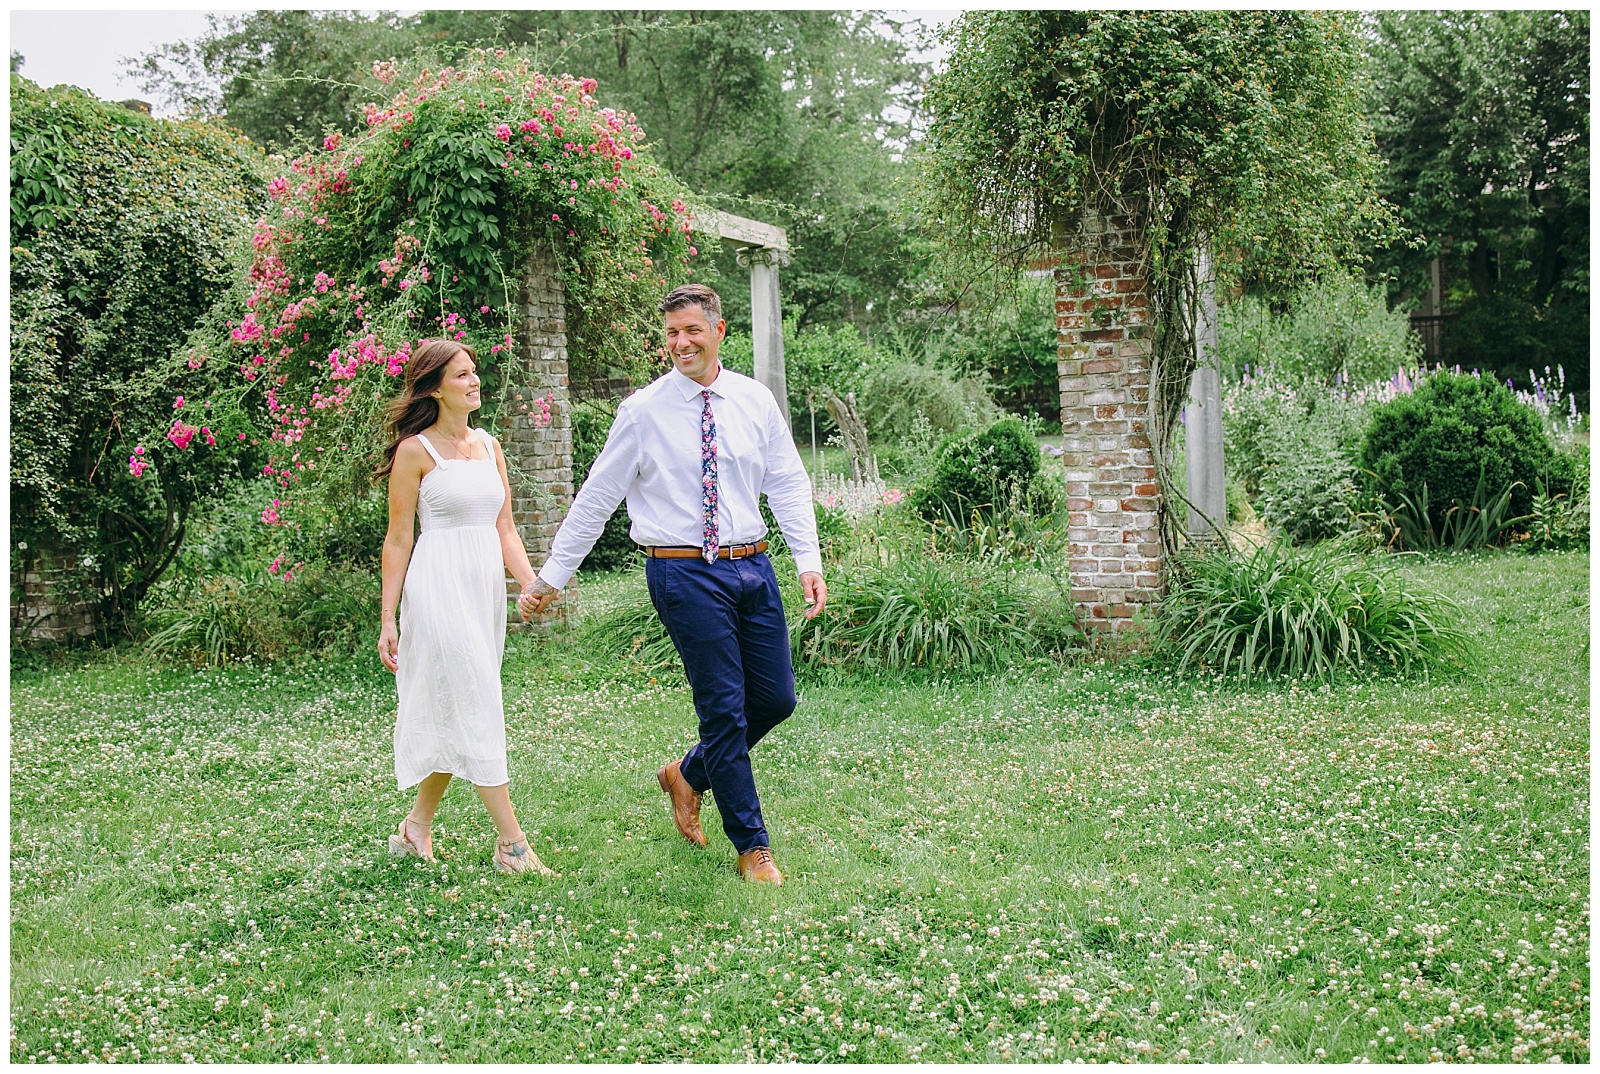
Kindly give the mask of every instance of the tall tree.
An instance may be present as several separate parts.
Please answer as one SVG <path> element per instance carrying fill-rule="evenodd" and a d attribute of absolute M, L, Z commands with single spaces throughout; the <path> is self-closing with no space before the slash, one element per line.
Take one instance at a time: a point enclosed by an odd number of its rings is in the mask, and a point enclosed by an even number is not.
<path fill-rule="evenodd" d="M 1429 262 L 1441 256 L 1451 276 L 1445 303 L 1459 312 L 1444 337 L 1448 360 L 1519 378 L 1531 367 L 1561 364 L 1586 390 L 1588 385 L 1589 137 L 1589 12 L 1508 11 L 1384 12 L 1370 18 L 1368 102 L 1380 154 L 1388 158 L 1381 187 L 1422 242 L 1385 248 L 1376 263 L 1394 277 L 1396 291 L 1426 292 Z"/>
<path fill-rule="evenodd" d="M 928 89 L 931 123 L 920 170 L 923 215 L 948 252 L 947 270 L 962 274 L 1019 268 L 1035 253 L 1058 250 L 1063 294 L 1083 296 L 1084 334 L 1138 340 L 1154 327 L 1149 369 L 1149 442 L 1166 491 L 1173 434 L 1194 366 L 1193 316 L 1199 302 L 1195 252 L 1204 249 L 1234 278 L 1284 283 L 1358 256 L 1372 229 L 1388 229 L 1392 215 L 1372 189 L 1377 162 L 1355 83 L 1361 55 L 1349 19 L 1309 12 L 1185 11 L 1132 12 L 1004 11 L 965 13 L 948 33 L 953 49 L 949 67 Z M 1170 512 L 1162 506 L 1163 534 L 1174 543 Z M 1128 280 L 1131 293 L 1110 292 L 1112 279 Z M 1099 223 L 1115 219 L 1114 242 Z"/>
<path fill-rule="evenodd" d="M 781 276 L 786 306 L 801 322 L 881 319 L 910 292 L 921 249 L 900 223 L 898 177 L 926 67 L 911 58 L 911 32 L 875 13 L 824 11 L 715 11 L 475 10 L 430 12 L 408 17 L 269 11 L 217 19 L 201 40 L 161 48 L 138 63 L 149 90 L 220 114 L 267 146 L 305 145 L 327 125 L 350 132 L 360 123 L 359 104 L 376 92 L 360 86 L 373 61 L 423 48 L 448 63 L 475 45 L 527 51 L 541 67 L 598 78 L 602 98 L 637 115 L 660 161 L 720 208 L 787 226 L 797 257 Z M 715 258 L 710 282 L 722 285 L 732 322 L 749 317 L 746 275 L 726 252 Z"/>
<path fill-rule="evenodd" d="M 346 11 L 261 10 L 242 15 L 207 15 L 208 30 L 197 39 L 160 46 L 129 64 L 130 72 L 140 77 L 143 89 L 181 107 L 219 116 L 269 150 L 290 152 L 310 147 L 329 128 L 352 133 L 362 121 L 361 105 L 376 95 L 370 68 L 375 61 L 411 51 L 416 45 L 416 18 L 382 13 L 372 16 Z"/>

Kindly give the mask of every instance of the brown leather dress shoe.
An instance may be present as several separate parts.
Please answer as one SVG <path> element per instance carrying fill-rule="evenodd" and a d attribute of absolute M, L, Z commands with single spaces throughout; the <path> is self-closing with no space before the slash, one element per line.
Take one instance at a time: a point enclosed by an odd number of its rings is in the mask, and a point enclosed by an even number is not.
<path fill-rule="evenodd" d="M 671 797 L 674 823 L 682 835 L 691 842 L 703 847 L 707 842 L 699 820 L 702 795 L 694 791 L 680 775 L 680 761 L 672 761 L 658 770 L 658 782 L 662 790 Z"/>
<path fill-rule="evenodd" d="M 760 882 L 781 885 L 784 878 L 773 862 L 769 847 L 757 847 L 738 856 L 737 865 L 742 878 L 748 881 Z"/>

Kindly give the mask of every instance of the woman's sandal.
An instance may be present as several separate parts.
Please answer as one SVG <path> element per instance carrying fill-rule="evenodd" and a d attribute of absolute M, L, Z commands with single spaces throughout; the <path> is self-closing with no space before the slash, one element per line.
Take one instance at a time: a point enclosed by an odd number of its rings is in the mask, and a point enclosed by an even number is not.
<path fill-rule="evenodd" d="M 501 873 L 518 874 L 531 871 L 547 876 L 555 875 L 554 871 L 544 865 L 528 844 L 525 836 L 510 840 L 496 840 L 493 860 L 496 870 Z"/>
<path fill-rule="evenodd" d="M 415 856 L 429 862 L 436 861 L 431 854 L 425 854 L 418 843 L 411 838 L 409 825 L 422 826 L 408 815 L 402 819 L 398 831 L 388 837 L 388 849 L 390 854 L 398 857 Z"/>

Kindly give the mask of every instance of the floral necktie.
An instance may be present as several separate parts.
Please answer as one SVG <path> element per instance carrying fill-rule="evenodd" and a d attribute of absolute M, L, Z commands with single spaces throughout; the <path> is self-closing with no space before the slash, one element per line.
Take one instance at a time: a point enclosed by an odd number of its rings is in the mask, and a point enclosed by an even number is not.
<path fill-rule="evenodd" d="M 702 492 L 702 554 L 709 565 L 715 562 L 719 551 L 717 472 L 717 451 L 715 422 L 710 403 L 711 390 L 705 389 L 700 393 L 702 397 L 701 432 Z"/>

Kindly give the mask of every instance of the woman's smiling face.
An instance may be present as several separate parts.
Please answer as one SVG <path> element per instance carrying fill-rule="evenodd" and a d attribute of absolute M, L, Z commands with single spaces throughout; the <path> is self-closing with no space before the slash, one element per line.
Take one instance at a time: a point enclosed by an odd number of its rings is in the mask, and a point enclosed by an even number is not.
<path fill-rule="evenodd" d="M 473 358 L 464 350 L 459 350 L 446 366 L 442 380 L 438 389 L 441 407 L 454 411 L 473 412 L 481 406 L 480 381 Z"/>

